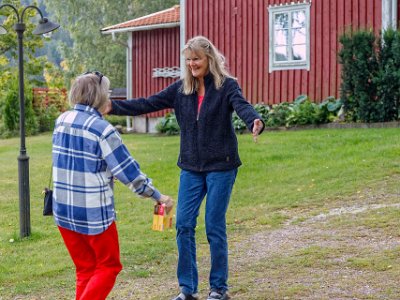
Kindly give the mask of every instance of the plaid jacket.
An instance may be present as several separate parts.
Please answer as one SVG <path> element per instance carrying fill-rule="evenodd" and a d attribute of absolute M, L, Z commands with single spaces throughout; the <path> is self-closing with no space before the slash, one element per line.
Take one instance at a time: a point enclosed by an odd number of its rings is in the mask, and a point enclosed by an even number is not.
<path fill-rule="evenodd" d="M 88 106 L 77 104 L 73 110 L 61 114 L 56 121 L 53 137 L 53 180 L 54 184 L 53 195 L 53 214 L 57 225 L 79 233 L 93 235 L 101 233 L 107 229 L 115 219 L 113 188 L 113 175 L 134 192 L 143 197 L 151 197 L 158 201 L 160 197 L 160 193 L 152 184 L 150 179 L 141 172 L 139 165 L 129 153 L 116 129 L 104 119 L 98 111 Z"/>

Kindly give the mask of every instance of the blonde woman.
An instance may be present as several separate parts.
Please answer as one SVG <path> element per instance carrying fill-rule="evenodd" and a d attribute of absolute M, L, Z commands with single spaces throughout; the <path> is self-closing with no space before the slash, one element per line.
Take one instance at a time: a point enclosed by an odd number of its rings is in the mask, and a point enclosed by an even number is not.
<path fill-rule="evenodd" d="M 113 288 L 116 278 L 122 267 L 120 260 L 118 237 L 115 221 L 116 215 L 114 206 L 113 185 L 113 175 L 117 178 L 135 193 L 162 203 L 166 203 L 167 209 L 171 209 L 173 204 L 171 198 L 161 194 L 152 184 L 150 179 L 140 171 L 139 165 L 129 153 L 115 128 L 102 117 L 102 113 L 108 100 L 109 80 L 99 72 L 88 72 L 76 78 L 71 88 L 69 96 L 73 109 L 60 115 L 56 121 L 53 137 L 53 180 L 54 184 L 53 201 L 53 216 L 76 268 L 76 300 L 104 300 Z"/>
<path fill-rule="evenodd" d="M 179 253 L 177 271 L 177 275 L 181 292 L 174 300 L 187 300 L 198 299 L 198 278 L 196 254 L 195 229 L 200 206 L 203 200 L 207 195 L 205 220 L 207 237 L 210 246 L 211 264 L 209 279 L 210 290 L 208 300 L 219 299 L 225 300 L 230 298 L 228 292 L 228 250 L 225 218 L 231 193 L 239 167 L 241 163 L 238 153 L 237 139 L 232 124 L 232 114 L 234 110 L 245 123 L 255 138 L 264 130 L 264 124 L 254 108 L 244 99 L 237 81 L 227 71 L 224 64 L 224 57 L 208 39 L 202 36 L 197 36 L 188 41 L 182 52 L 186 60 L 186 66 L 183 78 L 172 84 L 162 91 L 147 98 L 142 98 L 125 101 L 113 101 L 106 110 L 107 113 L 122 115 L 139 115 L 173 107 L 180 127 L 181 144 L 178 165 L 181 169 L 176 217 L 177 243 Z"/>

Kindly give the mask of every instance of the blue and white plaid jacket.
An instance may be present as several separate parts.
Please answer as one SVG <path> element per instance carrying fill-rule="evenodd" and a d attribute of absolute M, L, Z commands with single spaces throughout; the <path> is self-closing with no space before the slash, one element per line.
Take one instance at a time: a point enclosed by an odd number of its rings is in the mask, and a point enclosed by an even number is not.
<path fill-rule="evenodd" d="M 106 230 L 116 218 L 115 214 L 113 190 L 113 176 L 126 185 L 134 192 L 143 197 L 151 197 L 156 200 L 160 200 L 160 193 L 152 184 L 150 179 L 140 171 L 139 165 L 130 154 L 116 129 L 104 119 L 96 109 L 88 106 L 77 104 L 72 111 L 68 111 L 60 115 L 56 122 L 53 137 L 53 180 L 54 184 L 53 193 L 53 213 L 57 225 L 79 233 L 91 235 L 99 234 Z"/>

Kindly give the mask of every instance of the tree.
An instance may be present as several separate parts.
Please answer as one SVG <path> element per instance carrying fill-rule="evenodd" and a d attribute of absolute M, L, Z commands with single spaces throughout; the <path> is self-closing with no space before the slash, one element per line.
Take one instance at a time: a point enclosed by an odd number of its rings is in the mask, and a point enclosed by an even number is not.
<path fill-rule="evenodd" d="M 16 33 L 13 27 L 18 21 L 14 12 L 11 8 L 3 8 L 0 12 L 0 16 L 6 16 L 3 25 L 9 33 L 0 36 L 0 122 L 3 128 L 0 132 L 6 130 L 6 134 L 15 131 L 19 128 L 19 109 L 14 109 L 19 107 L 18 86 L 18 70 L 17 66 L 18 52 L 18 42 Z M 32 112 L 32 92 L 30 86 L 35 85 L 41 85 L 43 82 L 43 69 L 47 63 L 45 57 L 35 57 L 36 50 L 43 46 L 43 37 L 31 34 L 39 19 L 35 10 L 29 9 L 25 11 L 23 23 L 27 26 L 24 35 L 24 73 L 26 86 L 25 90 L 26 124 L 26 130 L 27 134 L 36 132 L 36 123 L 34 114 Z M 23 8 L 18 0 L 11 0 L 7 2 L 13 5 L 18 9 L 21 14 Z M 38 5 L 35 1 L 32 5 Z"/>
<path fill-rule="evenodd" d="M 101 34 L 100 29 L 112 25 L 136 18 L 140 16 L 144 15 L 167 8 L 179 3 L 179 0 L 121 0 L 117 1 L 101 0 L 69 1 L 59 0 L 44 0 L 48 11 L 55 15 L 61 25 L 69 34 L 73 42 L 71 46 L 63 42 L 60 46 L 60 51 L 63 58 L 65 67 L 64 72 L 67 87 L 69 87 L 71 79 L 85 71 L 92 70 L 98 70 L 106 74 L 110 79 L 113 87 L 122 86 L 126 86 L 126 45 L 127 34 L 122 34 L 116 35 L 116 42 L 112 41 L 110 36 Z"/>
<path fill-rule="evenodd" d="M 400 31 L 388 29 L 383 32 L 380 43 L 380 49 L 378 52 L 380 68 L 378 74 L 374 80 L 376 83 L 378 88 L 377 92 L 377 96 L 381 101 L 381 113 L 383 121 L 390 121 L 400 119 Z"/>

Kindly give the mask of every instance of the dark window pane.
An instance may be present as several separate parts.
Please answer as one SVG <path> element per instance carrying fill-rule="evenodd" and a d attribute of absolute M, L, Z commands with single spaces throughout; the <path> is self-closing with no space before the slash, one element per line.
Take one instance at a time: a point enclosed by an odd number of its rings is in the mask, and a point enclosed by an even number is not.
<path fill-rule="evenodd" d="M 275 14 L 274 27 L 276 29 L 288 28 L 289 26 L 288 22 L 289 16 L 287 13 L 278 13 L 280 14 Z"/>

